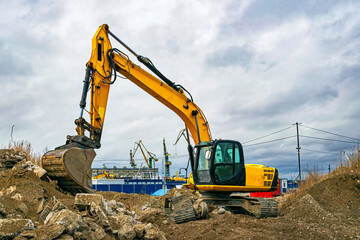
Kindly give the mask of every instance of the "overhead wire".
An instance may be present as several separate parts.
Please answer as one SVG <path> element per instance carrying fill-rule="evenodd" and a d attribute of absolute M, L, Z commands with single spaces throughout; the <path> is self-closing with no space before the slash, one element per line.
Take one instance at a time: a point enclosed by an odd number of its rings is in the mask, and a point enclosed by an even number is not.
<path fill-rule="evenodd" d="M 244 144 L 247 143 L 254 141 L 270 136 L 284 131 L 293 127 L 294 126 L 290 126 L 284 129 L 279 130 L 275 132 L 271 133 L 261 137 L 258 137 L 254 139 L 243 142 Z"/>
<path fill-rule="evenodd" d="M 327 141 L 341 142 L 348 143 L 357 143 L 359 142 L 349 141 L 335 139 L 331 139 L 327 138 L 316 137 L 304 135 L 298 135 L 301 137 L 315 139 Z"/>
<path fill-rule="evenodd" d="M 333 135 L 346 138 L 358 141 L 359 143 L 360 139 L 355 138 L 346 136 L 344 135 L 339 134 L 330 132 L 328 131 L 323 130 L 311 127 L 304 125 L 299 125 L 302 127 L 308 128 L 314 130 L 322 132 Z"/>
<path fill-rule="evenodd" d="M 301 148 L 301 150 L 306 151 L 312 152 L 321 153 L 332 155 L 338 154 L 338 152 L 333 152 L 321 151 L 317 150 L 307 149 Z"/>
<path fill-rule="evenodd" d="M 292 136 L 285 137 L 283 138 L 275 139 L 263 142 L 252 144 L 247 145 L 243 145 L 243 147 L 246 147 L 258 145 L 269 143 L 283 140 L 296 137 L 296 135 L 294 135 Z"/>

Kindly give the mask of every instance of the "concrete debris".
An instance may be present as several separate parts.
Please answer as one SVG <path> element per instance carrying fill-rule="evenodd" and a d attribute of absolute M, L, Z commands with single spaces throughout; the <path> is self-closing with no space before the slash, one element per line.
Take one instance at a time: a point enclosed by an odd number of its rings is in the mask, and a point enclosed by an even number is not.
<path fill-rule="evenodd" d="M 219 214 L 223 214 L 227 211 L 223 208 L 219 208 L 217 212 Z"/>
<path fill-rule="evenodd" d="M 81 216 L 78 214 L 74 212 L 67 209 L 64 209 L 54 214 L 48 221 L 46 225 L 51 224 L 57 224 L 61 225 L 65 227 L 65 232 L 69 234 L 75 233 L 73 232 L 78 229 L 82 220 Z"/>
<path fill-rule="evenodd" d="M 118 231 L 118 236 L 120 240 L 133 240 L 136 236 L 137 235 L 132 225 L 133 224 L 127 223 L 121 225 Z"/>
<path fill-rule="evenodd" d="M 27 230 L 33 230 L 34 226 L 33 222 L 29 219 L 0 219 L 0 239 L 13 239 L 13 238 L 18 236 L 22 231 Z"/>
<path fill-rule="evenodd" d="M 23 161 L 27 159 L 26 153 L 20 151 L 16 151 L 12 149 L 0 149 L 0 169 L 10 169 L 17 163 L 21 161 Z"/>
<path fill-rule="evenodd" d="M 79 193 L 81 194 L 76 194 L 75 199 L 75 206 L 80 210 L 90 209 L 91 204 L 93 203 L 98 206 L 99 206 L 103 209 L 105 209 L 105 204 L 103 196 L 98 194 L 91 194 Z"/>
<path fill-rule="evenodd" d="M 60 235 L 60 236 L 55 239 L 57 240 L 73 240 L 74 239 L 71 235 L 65 234 L 64 234 Z"/>
<path fill-rule="evenodd" d="M 62 234 L 65 230 L 65 226 L 55 223 L 51 223 L 53 224 L 44 225 L 37 227 L 34 232 L 36 233 L 36 237 L 34 238 L 41 240 L 51 240 L 56 238 Z"/>

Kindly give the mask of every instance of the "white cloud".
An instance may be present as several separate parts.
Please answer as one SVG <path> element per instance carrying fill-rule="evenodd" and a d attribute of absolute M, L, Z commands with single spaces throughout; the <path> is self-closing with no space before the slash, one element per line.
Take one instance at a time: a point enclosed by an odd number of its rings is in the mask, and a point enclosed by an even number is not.
<path fill-rule="evenodd" d="M 305 124 L 359 138 L 358 115 L 360 117 L 358 93 L 360 89 L 358 78 L 359 74 L 360 20 L 356 10 L 360 5 L 356 2 L 341 3 L 324 1 L 299 5 L 294 1 L 272 6 L 260 1 L 151 1 L 126 2 L 122 1 L 63 1 L 59 2 L 35 1 L 2 1 L 0 48 L 1 53 L 0 80 L 2 84 L 1 109 L 0 145 L 5 145 L 9 142 L 11 125 L 16 124 L 14 135 L 15 140 L 27 139 L 33 144 L 35 151 L 40 152 L 47 146 L 53 148 L 64 143 L 66 135 L 75 134 L 73 120 L 79 116 L 79 103 L 84 75 L 85 64 L 90 56 L 91 40 L 98 26 L 104 23 L 109 24 L 110 30 L 138 53 L 150 57 L 158 68 L 171 80 L 181 84 L 191 92 L 196 103 L 201 107 L 209 121 L 214 138 L 231 138 L 243 141 L 286 127 L 297 121 Z M 126 159 L 135 141 L 142 139 L 150 151 L 162 157 L 162 138 L 166 137 L 169 150 L 183 124 L 177 116 L 130 82 L 120 79 L 111 87 L 101 149 L 97 151 L 99 159 Z M 294 139 L 245 149 L 246 160 L 276 166 L 285 177 L 297 171 L 297 158 Z M 304 139 L 303 145 L 326 151 L 328 144 Z M 173 159 L 173 171 L 186 165 L 186 157 Z M 185 141 L 177 147 L 179 156 L 187 153 Z M 304 161 L 314 157 L 304 152 Z M 114 40 L 113 47 L 121 47 Z"/>

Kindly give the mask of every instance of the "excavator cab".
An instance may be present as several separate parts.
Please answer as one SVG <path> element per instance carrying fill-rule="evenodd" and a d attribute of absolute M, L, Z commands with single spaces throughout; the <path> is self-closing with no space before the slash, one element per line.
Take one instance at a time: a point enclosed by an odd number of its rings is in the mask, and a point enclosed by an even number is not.
<path fill-rule="evenodd" d="M 228 140 L 217 140 L 212 142 L 203 142 L 195 147 L 196 151 L 196 156 L 194 164 L 194 182 L 198 185 L 228 185 L 245 186 L 245 168 L 243 151 L 242 146 L 238 141 Z"/>

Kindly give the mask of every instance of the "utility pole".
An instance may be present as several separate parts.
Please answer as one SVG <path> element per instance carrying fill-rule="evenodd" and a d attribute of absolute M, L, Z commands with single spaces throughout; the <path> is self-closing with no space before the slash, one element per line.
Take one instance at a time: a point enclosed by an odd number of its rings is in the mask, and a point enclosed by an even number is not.
<path fill-rule="evenodd" d="M 299 127 L 298 129 L 299 124 L 302 124 L 297 122 L 294 124 L 296 125 L 297 135 L 297 149 L 296 147 L 298 154 L 298 163 L 299 173 L 298 177 L 301 183 L 301 171 L 300 156 L 300 148 L 301 150 L 299 139 Z"/>

